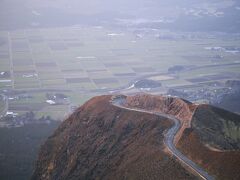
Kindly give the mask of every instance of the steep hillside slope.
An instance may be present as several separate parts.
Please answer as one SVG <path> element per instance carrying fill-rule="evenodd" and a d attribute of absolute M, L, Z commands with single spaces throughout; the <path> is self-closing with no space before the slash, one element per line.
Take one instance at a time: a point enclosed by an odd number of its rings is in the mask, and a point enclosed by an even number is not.
<path fill-rule="evenodd" d="M 134 96 L 128 96 L 127 98 L 127 102 L 126 106 L 140 108 L 152 111 L 156 111 L 164 113 L 173 115 L 182 121 L 182 122 L 191 121 L 192 115 L 194 111 L 196 106 L 190 102 L 187 101 L 182 99 L 172 97 L 158 96 L 151 95 L 147 94 L 138 94 Z"/>
<path fill-rule="evenodd" d="M 190 159 L 197 163 L 212 175 L 218 179 L 240 179 L 240 175 L 238 172 L 240 168 L 240 116 L 236 114 L 208 105 L 196 105 L 182 99 L 172 97 L 156 96 L 144 94 L 126 97 L 124 102 L 127 109 L 121 108 L 113 105 L 110 101 L 114 99 L 112 96 L 102 96 L 93 98 L 73 113 L 55 132 L 46 142 L 41 149 L 34 173 L 32 179 L 112 179 L 197 179 L 174 158 L 169 153 L 163 142 L 164 134 L 173 124 L 171 120 L 152 114 L 145 112 L 159 112 L 162 114 L 167 114 L 178 118 L 182 127 L 179 132 L 175 137 L 175 143 L 178 149 Z M 132 109 L 141 109 L 145 111 L 139 112 L 133 111 Z"/>
<path fill-rule="evenodd" d="M 159 112 L 177 117 L 180 121 L 182 125 L 182 126 L 177 135 L 175 139 L 176 144 L 182 135 L 183 131 L 187 128 L 191 127 L 191 120 L 194 112 L 197 106 L 188 101 L 179 98 L 162 96 L 156 96 L 148 94 L 138 94 L 134 96 L 128 96 L 127 98 L 127 102 L 125 106 L 130 107 L 143 109 L 155 112 Z"/>
<path fill-rule="evenodd" d="M 192 128 L 195 129 L 198 134 L 201 138 L 202 141 L 216 147 L 217 148 L 223 150 L 240 150 L 240 116 L 238 115 L 222 109 L 207 105 L 199 105 L 194 114 L 192 120 Z"/>
<path fill-rule="evenodd" d="M 233 92 L 233 93 L 225 95 L 220 101 L 221 102 L 216 102 L 214 105 L 216 106 L 227 110 L 230 111 L 240 114 L 240 87 L 238 87 L 238 90 Z"/>
<path fill-rule="evenodd" d="M 239 168 L 240 170 L 240 116 L 236 114 L 214 107 L 207 105 L 200 105 L 196 110 L 192 120 L 192 127 L 185 130 L 178 144 L 178 148 L 191 159 L 197 162 L 211 173 L 216 175 L 220 179 L 240 179 Z"/>
<path fill-rule="evenodd" d="M 178 98 L 159 96 L 155 96 L 144 94 L 142 95 L 129 96 L 127 106 L 130 107 L 135 107 L 141 109 L 147 109 L 153 111 L 161 112 L 173 115 L 179 118 L 184 126 L 183 126 L 178 134 L 176 144 L 179 149 L 192 160 L 196 162 L 201 166 L 219 179 L 240 179 L 239 171 L 240 167 L 240 115 L 209 105 L 195 105 Z"/>
<path fill-rule="evenodd" d="M 92 99 L 81 107 L 66 120 L 46 142 L 41 149 L 34 174 L 32 179 L 42 179 L 46 180 L 51 179 L 137 179 L 197 179 L 183 168 L 181 164 L 164 151 L 163 138 L 163 132 L 171 126 L 171 121 L 158 116 L 144 113 L 129 111 L 115 107 L 109 102 L 112 96 L 100 96 Z"/>

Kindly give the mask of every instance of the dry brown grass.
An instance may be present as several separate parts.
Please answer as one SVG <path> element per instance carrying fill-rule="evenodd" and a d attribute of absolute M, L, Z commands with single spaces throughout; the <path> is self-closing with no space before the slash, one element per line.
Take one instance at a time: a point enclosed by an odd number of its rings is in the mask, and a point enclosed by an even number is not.
<path fill-rule="evenodd" d="M 164 152 L 163 139 L 163 132 L 171 126 L 171 122 L 167 120 L 154 115 L 126 110 L 115 107 L 109 103 L 111 96 L 103 96 L 94 98 L 81 107 L 65 121 L 47 141 L 41 149 L 34 174 L 33 179 L 114 179 L 131 179 L 135 180 L 148 179 L 156 180 L 163 179 L 194 179 L 195 177 L 185 170 L 177 160 Z"/>
<path fill-rule="evenodd" d="M 240 167 L 240 151 L 225 151 L 221 152 L 212 150 L 203 144 L 194 129 L 186 129 L 184 132 L 182 137 L 177 145 L 179 149 L 191 159 L 196 162 L 209 171 L 212 175 L 216 176 L 217 179 L 230 180 L 240 179 L 240 175 L 239 171 Z"/>

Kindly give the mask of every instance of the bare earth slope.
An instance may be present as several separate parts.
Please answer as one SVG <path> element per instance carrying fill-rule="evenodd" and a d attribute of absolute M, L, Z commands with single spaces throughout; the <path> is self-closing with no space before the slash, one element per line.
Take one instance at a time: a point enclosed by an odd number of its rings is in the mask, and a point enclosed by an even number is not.
<path fill-rule="evenodd" d="M 46 142 L 41 149 L 32 179 L 125 179 L 197 179 L 183 168 L 181 164 L 168 154 L 164 152 L 163 137 L 163 132 L 171 126 L 171 121 L 164 118 L 154 115 L 138 112 L 133 112 L 115 107 L 109 102 L 112 96 L 101 96 L 92 99 L 82 106 L 65 121 Z"/>

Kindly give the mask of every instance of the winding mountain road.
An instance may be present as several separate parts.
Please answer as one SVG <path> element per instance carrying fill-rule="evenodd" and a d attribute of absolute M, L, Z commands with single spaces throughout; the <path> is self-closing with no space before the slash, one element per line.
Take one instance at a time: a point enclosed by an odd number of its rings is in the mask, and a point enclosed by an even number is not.
<path fill-rule="evenodd" d="M 164 142 L 164 143 L 172 155 L 176 157 L 178 160 L 184 164 L 204 180 L 213 180 L 214 178 L 210 175 L 203 169 L 191 160 L 189 159 L 176 148 L 174 144 L 174 140 L 175 136 L 180 129 L 181 128 L 181 124 L 179 120 L 175 117 L 171 115 L 161 113 L 157 112 L 153 112 L 142 109 L 139 109 L 131 108 L 123 106 L 123 105 L 126 100 L 123 96 L 119 96 L 121 97 L 117 97 L 113 98 L 112 103 L 115 106 L 124 109 L 137 112 L 141 112 L 145 113 L 152 114 L 166 118 L 172 120 L 174 123 L 174 125 L 169 129 L 165 135 Z"/>

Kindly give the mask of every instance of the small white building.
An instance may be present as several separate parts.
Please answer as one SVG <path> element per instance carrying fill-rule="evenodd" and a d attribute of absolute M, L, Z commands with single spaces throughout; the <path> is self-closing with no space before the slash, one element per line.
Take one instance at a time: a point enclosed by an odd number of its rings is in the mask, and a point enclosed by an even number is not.
<path fill-rule="evenodd" d="M 46 100 L 47 103 L 51 105 L 55 105 L 57 103 L 55 101 L 51 100 Z"/>
<path fill-rule="evenodd" d="M 19 114 L 18 113 L 14 113 L 14 112 L 7 111 L 6 114 L 6 116 L 10 116 L 15 117 Z"/>

